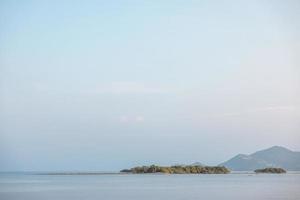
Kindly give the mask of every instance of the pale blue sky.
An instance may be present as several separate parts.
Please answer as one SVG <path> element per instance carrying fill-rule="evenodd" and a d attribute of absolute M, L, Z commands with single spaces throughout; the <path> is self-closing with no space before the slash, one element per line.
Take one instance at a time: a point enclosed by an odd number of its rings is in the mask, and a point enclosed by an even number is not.
<path fill-rule="evenodd" d="M 0 0 L 0 170 L 117 170 L 132 166 L 152 163 L 165 165 L 198 161 L 212 165 L 220 163 L 238 153 L 248 153 L 274 145 L 280 145 L 300 151 L 300 55 L 300 1 L 129 1 L 10 1 Z"/>

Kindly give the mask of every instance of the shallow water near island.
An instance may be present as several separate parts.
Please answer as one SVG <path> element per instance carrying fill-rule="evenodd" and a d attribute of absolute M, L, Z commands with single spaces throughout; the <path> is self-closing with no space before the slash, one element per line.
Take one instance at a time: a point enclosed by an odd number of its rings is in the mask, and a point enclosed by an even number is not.
<path fill-rule="evenodd" d="M 218 200 L 216 199 L 229 200 L 239 199 L 247 200 L 286 199 L 293 200 L 300 199 L 300 173 L 274 174 L 230 173 L 232 174 L 214 175 L 206 175 L 202 174 L 192 175 L 168 175 L 148 174 L 144 175 L 140 174 L 135 175 L 125 174 L 78 175 L 46 175 L 24 174 L 0 174 L 0 199 L 3 200 L 91 200 L 97 199 L 110 200 L 152 200 L 156 199 L 167 200 L 190 200 L 203 199 Z"/>

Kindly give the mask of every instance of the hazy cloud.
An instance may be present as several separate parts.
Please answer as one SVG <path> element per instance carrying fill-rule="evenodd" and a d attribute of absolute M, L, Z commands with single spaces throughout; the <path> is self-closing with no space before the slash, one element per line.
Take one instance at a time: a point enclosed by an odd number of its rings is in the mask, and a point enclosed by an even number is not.
<path fill-rule="evenodd" d="M 299 108 L 299 107 L 292 105 L 288 105 L 284 106 L 269 106 L 258 108 L 254 108 L 239 112 L 230 112 L 222 114 L 222 116 L 238 116 L 246 114 L 256 113 L 271 112 L 296 112 Z"/>
<path fill-rule="evenodd" d="M 152 85 L 139 82 L 135 82 L 124 81 L 120 82 L 114 82 L 98 85 L 94 90 L 93 88 L 92 93 L 105 94 L 162 94 L 167 93 L 174 92 L 174 89 L 167 87 L 159 85 Z"/>
<path fill-rule="evenodd" d="M 119 117 L 119 121 L 122 123 L 140 123 L 144 121 L 145 120 L 144 116 L 139 115 L 135 116 L 132 116 L 124 115 Z"/>

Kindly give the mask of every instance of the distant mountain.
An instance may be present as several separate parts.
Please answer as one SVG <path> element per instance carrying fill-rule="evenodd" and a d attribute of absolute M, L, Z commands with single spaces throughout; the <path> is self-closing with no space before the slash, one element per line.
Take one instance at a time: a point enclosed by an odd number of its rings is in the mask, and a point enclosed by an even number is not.
<path fill-rule="evenodd" d="M 220 166 L 224 166 L 234 171 L 252 171 L 258 169 L 269 167 L 278 167 L 286 169 L 291 171 L 296 170 L 294 171 L 300 170 L 300 152 L 295 152 L 283 147 L 277 146 L 272 147 L 264 150 L 258 151 L 250 155 L 240 154 L 223 163 L 220 164 Z"/>
<path fill-rule="evenodd" d="M 207 166 L 202 163 L 198 162 L 197 162 L 195 162 L 189 165 L 190 166 Z"/>

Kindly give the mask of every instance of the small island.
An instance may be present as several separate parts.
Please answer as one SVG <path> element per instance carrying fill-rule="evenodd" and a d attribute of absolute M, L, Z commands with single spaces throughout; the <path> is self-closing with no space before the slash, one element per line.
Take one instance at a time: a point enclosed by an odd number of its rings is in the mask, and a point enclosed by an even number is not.
<path fill-rule="evenodd" d="M 284 169 L 280 168 L 265 168 L 263 169 L 257 169 L 253 172 L 258 173 L 275 173 L 279 174 L 282 173 L 286 173 L 286 172 Z"/>
<path fill-rule="evenodd" d="M 155 173 L 174 174 L 225 174 L 230 173 L 230 170 L 223 166 L 183 166 L 179 165 L 167 167 L 166 166 L 162 166 L 150 165 L 152 166 L 147 166 L 135 167 L 130 169 L 126 169 L 119 171 L 122 173 L 145 174 L 143 173 Z"/>

